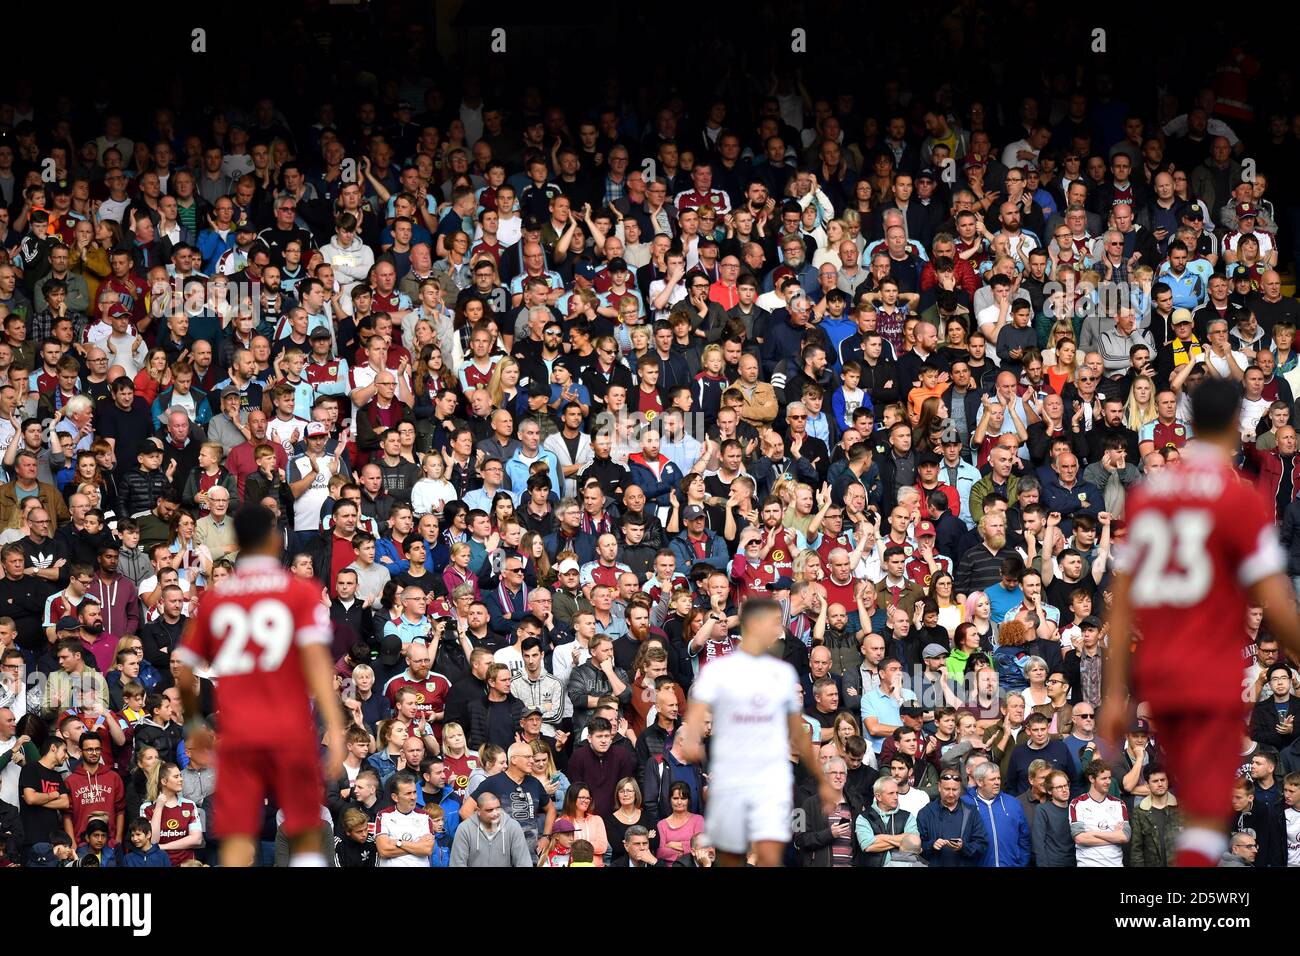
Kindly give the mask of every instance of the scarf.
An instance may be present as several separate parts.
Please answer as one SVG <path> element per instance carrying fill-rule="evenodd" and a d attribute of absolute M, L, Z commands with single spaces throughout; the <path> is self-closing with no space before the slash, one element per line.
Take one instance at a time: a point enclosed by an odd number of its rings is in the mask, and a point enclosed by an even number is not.
<path fill-rule="evenodd" d="M 510 594 L 503 582 L 498 585 L 497 593 L 501 609 L 508 618 L 515 613 L 514 604 L 510 598 Z M 520 614 L 527 608 L 527 604 L 529 592 L 526 584 L 521 581 L 519 593 L 520 605 L 519 610 Z"/>

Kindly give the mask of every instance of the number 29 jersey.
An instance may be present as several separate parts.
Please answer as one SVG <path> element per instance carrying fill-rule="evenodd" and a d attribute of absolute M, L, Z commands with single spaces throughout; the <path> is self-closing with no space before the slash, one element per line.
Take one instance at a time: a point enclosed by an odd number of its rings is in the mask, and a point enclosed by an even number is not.
<path fill-rule="evenodd" d="M 1142 635 L 1134 658 L 1133 675 L 1137 696 L 1167 710 L 1230 710 L 1241 707 L 1243 624 L 1250 586 L 1285 568 L 1285 558 L 1278 541 L 1271 505 L 1213 448 L 1192 443 L 1185 448 L 1180 463 L 1149 475 L 1127 499 L 1128 537 L 1117 557 L 1117 567 L 1129 575 L 1136 630 Z"/>
<path fill-rule="evenodd" d="M 275 559 L 256 557 L 241 560 L 235 573 L 205 592 L 177 651 L 189 666 L 209 664 L 214 677 L 221 746 L 236 748 L 315 748 L 318 742 L 299 650 L 306 645 L 330 643 L 329 611 L 322 605 L 319 588 L 291 576 Z"/>

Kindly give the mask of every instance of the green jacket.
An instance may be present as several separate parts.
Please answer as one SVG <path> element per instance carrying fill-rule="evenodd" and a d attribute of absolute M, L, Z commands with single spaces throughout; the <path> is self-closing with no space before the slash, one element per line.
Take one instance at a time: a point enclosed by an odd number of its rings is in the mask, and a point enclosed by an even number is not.
<path fill-rule="evenodd" d="M 986 495 L 993 491 L 994 487 L 993 479 L 991 473 L 984 476 L 972 485 L 968 499 L 969 508 L 972 520 L 978 523 L 983 517 L 982 501 Z M 1015 503 L 1017 496 L 1018 478 L 1013 474 L 1007 478 L 1007 498 L 1009 503 Z"/>
<path fill-rule="evenodd" d="M 1129 847 L 1129 865 L 1135 867 L 1171 867 L 1176 854 L 1176 838 L 1182 826 L 1182 819 L 1177 800 L 1173 794 L 1169 794 L 1166 806 L 1166 825 L 1163 836 L 1163 846 L 1152 813 L 1152 798 L 1148 795 L 1134 805 L 1131 817 L 1131 837 Z"/>

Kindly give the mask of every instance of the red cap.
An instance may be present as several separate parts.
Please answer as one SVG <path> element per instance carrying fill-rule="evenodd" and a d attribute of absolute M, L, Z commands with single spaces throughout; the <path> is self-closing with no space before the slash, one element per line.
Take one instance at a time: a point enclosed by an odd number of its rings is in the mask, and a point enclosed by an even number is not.
<path fill-rule="evenodd" d="M 915 535 L 918 539 L 925 536 L 933 537 L 937 537 L 937 531 L 933 523 L 928 520 L 922 520 L 916 523 L 915 531 Z"/>
<path fill-rule="evenodd" d="M 1256 207 L 1250 203 L 1239 203 L 1235 208 L 1235 214 L 1238 219 L 1245 217 L 1257 217 L 1258 211 Z"/>

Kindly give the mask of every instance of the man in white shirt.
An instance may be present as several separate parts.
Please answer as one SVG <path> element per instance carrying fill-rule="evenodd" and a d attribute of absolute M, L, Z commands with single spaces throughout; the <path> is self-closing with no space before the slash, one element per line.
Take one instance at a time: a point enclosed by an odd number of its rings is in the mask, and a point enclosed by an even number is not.
<path fill-rule="evenodd" d="M 1081 867 L 1123 867 L 1123 846 L 1129 842 L 1131 832 L 1127 809 L 1123 802 L 1108 795 L 1113 773 L 1104 761 L 1096 759 L 1085 769 L 1090 789 L 1070 802 L 1069 817 L 1071 832 L 1075 842 L 1077 865 Z"/>
<path fill-rule="evenodd" d="M 435 841 L 430 818 L 417 804 L 417 781 L 415 775 L 402 770 L 396 775 L 394 789 L 394 805 L 379 812 L 375 824 L 378 867 L 417 867 L 428 868 Z"/>
<path fill-rule="evenodd" d="M 305 428 L 307 452 L 290 461 L 288 473 L 291 493 L 294 498 L 294 527 L 298 535 L 298 551 L 320 532 L 321 510 L 325 498 L 329 496 L 329 480 L 335 473 L 346 473 L 346 465 L 325 453 L 325 446 L 329 436 L 329 428 L 322 422 L 311 422 Z"/>

